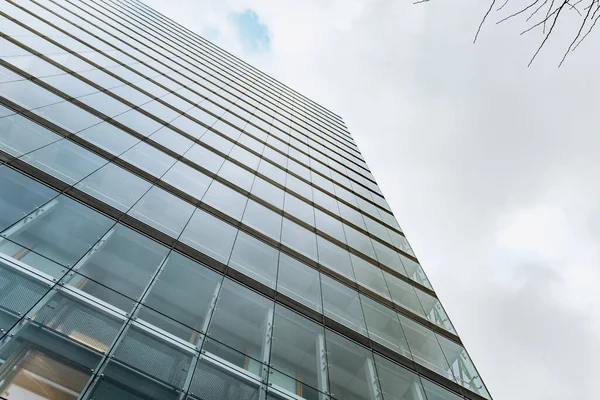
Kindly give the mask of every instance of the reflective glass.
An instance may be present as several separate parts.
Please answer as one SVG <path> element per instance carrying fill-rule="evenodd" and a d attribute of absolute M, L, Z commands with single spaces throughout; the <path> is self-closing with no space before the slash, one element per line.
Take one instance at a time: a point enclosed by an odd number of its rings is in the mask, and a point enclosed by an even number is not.
<path fill-rule="evenodd" d="M 273 316 L 274 302 L 232 281 L 225 279 L 218 299 L 216 308 L 209 326 L 209 331 L 210 338 L 205 343 L 202 349 L 216 356 L 245 369 L 257 375 L 262 376 L 261 369 L 261 363 L 268 363 L 269 345 L 268 337 L 271 333 L 271 329 Z M 235 351 L 228 351 L 225 346 Z"/>
<path fill-rule="evenodd" d="M 321 273 L 321 281 L 323 300 L 324 314 L 328 317 L 338 322 L 363 335 L 368 335 L 358 292 Z"/>
<path fill-rule="evenodd" d="M 104 166 L 81 181 L 75 187 L 104 202 L 124 212 L 128 211 L 135 203 L 152 185 L 150 182 L 144 180 L 137 176 L 114 164 L 110 163 Z"/>
<path fill-rule="evenodd" d="M 194 210 L 194 206 L 158 187 L 154 186 L 132 207 L 128 214 L 137 219 L 174 238 L 177 238 L 187 223 Z"/>
<path fill-rule="evenodd" d="M 104 165 L 107 161 L 85 149 L 65 139 L 63 139 L 33 152 L 23 156 L 23 160 L 32 165 L 69 184 L 74 184 Z"/>
<path fill-rule="evenodd" d="M 59 193 L 6 166 L 0 166 L 0 186 L 2 189 L 0 192 L 0 232 L 30 213 L 42 206 Z"/>
<path fill-rule="evenodd" d="M 449 318 L 441 304 L 438 299 L 418 289 L 414 289 L 416 293 L 425 315 L 428 320 L 441 327 L 451 332 L 457 334 Z"/>
<path fill-rule="evenodd" d="M 69 283 L 79 289 L 116 306 L 120 306 L 109 299 L 103 298 L 102 294 L 97 292 L 95 287 L 88 288 L 90 279 L 108 287 L 113 290 L 132 299 L 139 298 L 149 283 L 154 274 L 167 255 L 168 249 L 164 246 L 131 229 L 118 224 L 109 231 L 95 247 L 95 252 L 77 265 L 76 269 L 78 273 L 82 275 L 81 279 L 70 280 Z"/>
<path fill-rule="evenodd" d="M 257 177 L 254 180 L 251 191 L 251 193 L 268 202 L 281 210 L 283 208 L 284 198 L 284 194 L 285 192 L 281 189 L 261 178 Z"/>
<path fill-rule="evenodd" d="M 182 234 L 180 240 L 185 243 L 223 263 L 227 263 L 230 255 L 237 232 L 237 228 L 197 208 Z"/>
<path fill-rule="evenodd" d="M 161 179 L 165 182 L 170 184 L 179 189 L 198 199 L 202 199 L 213 179 L 184 163 L 178 161 L 167 171 Z"/>
<path fill-rule="evenodd" d="M 162 314 L 193 329 L 192 336 L 182 337 L 179 330 L 172 331 L 169 325 L 150 314 L 141 313 L 139 317 L 167 331 L 193 343 L 199 338 L 197 332 L 204 332 L 207 327 L 211 311 L 216 301 L 222 280 L 222 276 L 188 258 L 183 256 L 176 252 L 172 252 L 159 276 L 144 302 L 145 306 L 157 311 Z"/>
<path fill-rule="evenodd" d="M 19 115 L 14 114 L 0 119 L 0 149 L 14 156 L 19 156 L 61 139 L 62 137 L 35 123 Z"/>
<path fill-rule="evenodd" d="M 270 363 L 273 370 L 270 377 L 269 382 L 302 397 L 304 391 L 311 392 L 311 388 L 326 392 L 326 368 L 324 328 L 309 320 L 280 305 L 276 305 L 275 311 Z"/>
<path fill-rule="evenodd" d="M 150 140 L 151 139 L 160 144 L 166 147 L 179 154 L 184 154 L 194 143 L 182 135 L 167 127 L 163 127 L 150 136 Z"/>
<path fill-rule="evenodd" d="M 188 159 L 214 173 L 216 173 L 221 167 L 224 162 L 224 158 L 198 144 L 194 144 L 194 146 L 187 151 L 184 156 Z"/>
<path fill-rule="evenodd" d="M 378 382 L 378 378 L 371 352 L 365 348 L 327 329 L 326 334 L 326 343 L 328 356 L 330 391 L 333 398 L 341 400 L 370 400 L 376 397 L 379 391 Z"/>
<path fill-rule="evenodd" d="M 78 133 L 77 136 L 84 139 L 93 144 L 115 155 L 119 155 L 136 144 L 140 142 L 140 140 L 116 127 L 107 123 L 101 123 Z"/>
<path fill-rule="evenodd" d="M 318 261 L 316 234 L 283 217 L 281 239 L 281 243 L 287 246 L 305 256 L 315 261 Z"/>
<path fill-rule="evenodd" d="M 174 158 L 160 151 L 154 147 L 144 142 L 140 142 L 122 154 L 120 158 L 157 177 L 161 177 L 176 161 Z"/>
<path fill-rule="evenodd" d="M 406 317 L 399 315 L 400 320 L 414 361 L 447 378 L 454 380 L 454 378 L 447 361 L 444 355 L 433 331 Z"/>
<path fill-rule="evenodd" d="M 189 392 L 188 400 L 198 399 L 201 400 L 206 400 L 206 394 L 210 394 L 210 399 L 252 399 L 263 400 L 260 396 L 260 391 L 261 383 L 256 376 L 252 377 L 240 374 L 239 372 L 210 357 L 206 357 L 199 360 L 194 373 Z M 238 357 L 244 359 L 243 353 L 238 353 L 232 352 L 234 358 Z M 252 364 L 249 359 L 248 367 Z"/>
<path fill-rule="evenodd" d="M 344 276 L 353 281 L 355 280 L 354 274 L 348 251 L 332 243 L 318 235 L 317 239 L 319 263 Z"/>
<path fill-rule="evenodd" d="M 73 266 L 110 228 L 113 224 L 112 220 L 75 201 L 63 196 L 59 196 L 49 201 L 25 218 L 21 219 L 10 228 L 1 233 L 9 240 L 0 240 L 0 252 L 20 261 L 42 272 L 58 278 L 62 275 L 61 270 L 57 270 L 56 262 L 66 266 Z"/>
<path fill-rule="evenodd" d="M 387 285 L 385 281 L 381 270 L 377 267 L 361 258 L 354 255 L 350 254 L 351 259 L 356 281 L 362 286 L 390 300 L 390 293 Z"/>
<path fill-rule="evenodd" d="M 462 346 L 438 334 L 435 334 L 440 344 L 445 357 L 449 364 L 453 374 L 455 377 L 458 383 L 472 391 L 479 394 L 487 399 L 491 398 L 476 369 L 470 357 Z"/>
<path fill-rule="evenodd" d="M 384 400 L 419 400 L 430 399 L 426 397 L 420 379 L 418 375 L 385 358 L 375 354 L 374 356 L 381 388 Z"/>
<path fill-rule="evenodd" d="M 243 214 L 245 209 L 248 198 L 227 186 L 215 180 L 211 184 L 208 190 L 202 199 L 203 202 L 237 220 L 241 220 Z"/>
<path fill-rule="evenodd" d="M 277 291 L 319 312 L 322 312 L 322 301 L 320 279 L 318 271 L 283 253 L 280 253 L 279 268 L 277 278 Z"/>
<path fill-rule="evenodd" d="M 422 383 L 426 393 L 427 400 L 463 400 L 463 397 L 453 392 L 451 392 L 432 382 L 428 380 L 423 378 Z"/>
<path fill-rule="evenodd" d="M 275 288 L 275 281 L 277 274 L 277 270 L 279 251 L 273 247 L 243 232 L 239 232 L 237 236 L 235 244 L 228 265 L 235 269 L 272 288 Z"/>
<path fill-rule="evenodd" d="M 285 195 L 285 202 L 283 207 L 284 211 L 294 216 L 302 221 L 311 225 L 311 226 L 315 226 L 314 208 L 310 204 L 303 201 L 291 194 L 286 192 Z"/>
<path fill-rule="evenodd" d="M 221 168 L 218 173 L 218 175 L 237 186 L 247 191 L 250 191 L 254 179 L 254 175 L 230 161 L 226 161 Z"/>
<path fill-rule="evenodd" d="M 391 275 L 386 272 L 384 272 L 385 279 L 389 288 L 393 302 L 404 308 L 405 308 L 419 316 L 425 317 L 425 315 L 421 304 L 416 294 L 415 288 L 411 285 L 398 278 Z"/>
<path fill-rule="evenodd" d="M 389 348 L 398 353 L 406 356 L 410 358 L 410 352 L 408 348 L 400 322 L 395 311 L 363 295 L 360 295 L 362 305 L 366 321 L 370 339 L 379 343 Z"/>
<path fill-rule="evenodd" d="M 418 263 L 406 257 L 401 254 L 398 254 L 407 273 L 409 278 L 422 285 L 430 289 L 432 289 L 431 285 L 422 268 Z"/>
<path fill-rule="evenodd" d="M 242 221 L 245 224 L 256 230 L 277 241 L 280 239 L 281 233 L 282 216 L 250 199 L 247 204 Z"/>

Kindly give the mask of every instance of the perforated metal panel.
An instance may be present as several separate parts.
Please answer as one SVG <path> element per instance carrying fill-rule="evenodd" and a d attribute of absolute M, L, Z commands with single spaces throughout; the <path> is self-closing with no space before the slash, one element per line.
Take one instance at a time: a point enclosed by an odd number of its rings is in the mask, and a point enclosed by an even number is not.
<path fill-rule="evenodd" d="M 201 360 L 198 364 L 194 374 L 190 390 L 190 394 L 194 399 L 209 400 L 259 400 L 260 397 L 259 382 L 251 382 L 244 380 L 233 373 L 218 369 L 213 365 Z"/>
<path fill-rule="evenodd" d="M 16 313 L 24 314 L 40 300 L 49 289 L 49 286 L 28 278 L 17 273 L 10 268 L 3 268 L 0 263 L 0 308 L 6 309 Z"/>
<path fill-rule="evenodd" d="M 113 383 L 106 380 L 102 380 L 96 387 L 93 393 L 90 397 L 91 400 L 146 400 L 146 398 L 133 393 Z"/>
<path fill-rule="evenodd" d="M 191 367 L 192 356 L 156 337 L 152 337 L 144 332 L 134 328 L 131 328 L 115 352 L 115 358 L 132 367 L 166 383 L 181 388 Z"/>
<path fill-rule="evenodd" d="M 34 321 L 42 324 L 99 351 L 106 351 L 117 334 L 122 322 L 114 317 L 105 314 L 89 306 L 82 302 L 76 301 L 68 297 L 61 293 L 57 293 L 48 302 L 34 317 Z"/>

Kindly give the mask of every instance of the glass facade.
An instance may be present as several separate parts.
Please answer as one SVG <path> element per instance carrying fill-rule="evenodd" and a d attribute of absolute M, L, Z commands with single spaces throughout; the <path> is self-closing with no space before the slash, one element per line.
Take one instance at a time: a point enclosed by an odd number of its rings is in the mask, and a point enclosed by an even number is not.
<path fill-rule="evenodd" d="M 135 0 L 8 0 L 0 2 L 0 399 L 196 399 L 418 400 L 491 398 L 371 173 L 340 117 Z"/>

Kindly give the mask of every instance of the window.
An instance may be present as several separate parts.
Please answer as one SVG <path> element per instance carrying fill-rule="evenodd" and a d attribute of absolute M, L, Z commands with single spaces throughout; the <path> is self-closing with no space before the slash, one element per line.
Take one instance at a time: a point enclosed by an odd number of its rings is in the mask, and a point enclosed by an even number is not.
<path fill-rule="evenodd" d="M 352 254 L 350 255 L 356 280 L 360 285 L 388 299 L 391 299 L 389 291 L 381 270 L 372 264 Z"/>
<path fill-rule="evenodd" d="M 270 362 L 272 371 L 269 379 L 270 383 L 299 396 L 307 398 L 303 394 L 309 395 L 316 390 L 323 392 L 327 390 L 327 372 L 326 359 L 324 355 L 325 348 L 324 333 L 324 328 L 280 305 L 276 305 L 273 327 L 273 337 Z"/>
<path fill-rule="evenodd" d="M 283 209 L 284 199 L 284 194 L 285 192 L 281 189 L 261 178 L 255 177 L 251 192 L 251 193 L 268 202 L 272 204 L 279 209 Z"/>
<path fill-rule="evenodd" d="M 161 179 L 165 182 L 170 184 L 179 189 L 198 199 L 202 199 L 213 179 L 195 169 L 179 161 L 178 161 L 167 171 Z"/>
<path fill-rule="evenodd" d="M 256 230 L 277 241 L 279 241 L 281 234 L 282 216 L 250 199 L 247 204 L 242 221 L 245 224 Z"/>
<path fill-rule="evenodd" d="M 156 177 L 161 177 L 176 161 L 175 159 L 144 142 L 141 142 L 128 150 L 119 157 Z"/>
<path fill-rule="evenodd" d="M 144 303 L 144 307 L 138 315 L 138 317 L 166 331 L 192 343 L 196 343 L 200 337 L 199 333 L 205 333 L 211 311 L 215 304 L 222 281 L 222 276 L 178 253 L 172 252 L 169 256 L 159 276 L 148 295 Z M 177 324 L 169 323 L 167 318 L 175 321 L 194 330 L 180 329 Z M 163 315 L 162 319 L 155 313 L 147 312 L 149 308 Z"/>
<path fill-rule="evenodd" d="M 225 279 L 217 302 L 217 306 L 210 323 L 209 328 L 210 337 L 205 343 L 202 349 L 214 355 L 249 371 L 258 376 L 262 376 L 262 364 L 268 363 L 269 345 L 267 338 L 270 333 L 273 317 L 274 302 L 232 281 Z"/>
<path fill-rule="evenodd" d="M 194 210 L 194 206 L 158 187 L 154 186 L 142 197 L 128 213 L 135 218 L 174 238 L 177 238 L 187 223 Z"/>
<path fill-rule="evenodd" d="M 201 166 L 214 173 L 216 173 L 221 167 L 224 162 L 224 158 L 198 144 L 194 144 L 190 149 L 184 156 L 191 161 Z"/>
<path fill-rule="evenodd" d="M 104 202 L 126 213 L 148 190 L 153 185 L 149 182 L 144 180 L 137 176 L 114 164 L 109 163 L 79 182 L 75 187 Z"/>
<path fill-rule="evenodd" d="M 275 281 L 277 274 L 278 258 L 279 254 L 278 250 L 255 238 L 243 232 L 239 232 L 237 236 L 231 257 L 228 265 L 237 270 L 272 288 L 275 288 Z"/>
<path fill-rule="evenodd" d="M 283 207 L 284 211 L 294 216 L 302 221 L 311 225 L 311 226 L 315 226 L 314 208 L 310 204 L 303 201 L 291 194 L 286 192 L 285 195 L 285 203 Z"/>
<path fill-rule="evenodd" d="M 402 307 L 414 313 L 419 316 L 425 317 L 425 315 L 421 303 L 417 297 L 415 288 L 411 285 L 396 277 L 384 272 L 384 276 L 391 294 L 392 301 Z"/>
<path fill-rule="evenodd" d="M 355 280 L 354 274 L 348 251 L 330 242 L 322 237 L 318 236 L 317 239 L 319 263 L 344 276 L 353 281 Z"/>
<path fill-rule="evenodd" d="M 317 249 L 316 234 L 285 218 L 284 217 L 282 225 L 281 243 L 316 262 L 318 260 L 317 253 Z"/>
<path fill-rule="evenodd" d="M 245 209 L 248 198 L 227 186 L 215 180 L 211 184 L 208 190 L 202 199 L 203 202 L 237 220 L 241 220 L 243 214 Z"/>
<path fill-rule="evenodd" d="M 384 400 L 421 400 L 426 399 L 431 400 L 429 396 L 426 397 L 418 375 L 387 359 L 376 354 L 374 356 L 382 392 Z"/>
<path fill-rule="evenodd" d="M 389 348 L 398 353 L 406 356 L 410 358 L 410 354 L 402 328 L 396 312 L 389 308 L 363 295 L 360 295 L 362 305 L 366 321 L 370 339 L 379 343 Z"/>
<path fill-rule="evenodd" d="M 279 268 L 277 278 L 277 291 L 315 310 L 320 313 L 322 312 L 322 301 L 320 280 L 318 271 L 283 253 L 280 253 Z"/>
<path fill-rule="evenodd" d="M 344 400 L 370 400 L 376 397 L 379 390 L 378 385 L 378 378 L 371 352 L 367 349 L 327 329 L 326 334 L 326 343 L 328 355 L 330 388 L 330 392 L 335 399 Z"/>
<path fill-rule="evenodd" d="M 215 259 L 226 264 L 229 259 L 237 231 L 236 228 L 200 209 L 197 208 L 182 234 L 180 240 Z"/>
<path fill-rule="evenodd" d="M 65 139 L 64 139 L 23 156 L 23 160 L 57 178 L 68 184 L 74 184 L 104 165 L 107 161 L 85 149 Z"/>
<path fill-rule="evenodd" d="M 338 322 L 363 335 L 367 336 L 367 331 L 362 309 L 359 298 L 358 292 L 321 273 L 321 284 L 322 288 L 324 313 L 326 316 Z"/>
<path fill-rule="evenodd" d="M 62 137 L 39 125 L 19 115 L 14 114 L 6 117 L 0 118 L 0 149 L 12 155 L 17 157 L 42 147 L 58 140 L 62 139 Z"/>
<path fill-rule="evenodd" d="M 250 191 L 254 179 L 254 175 L 230 161 L 226 161 L 221 168 L 218 173 L 218 175 L 237 186 L 247 191 Z"/>

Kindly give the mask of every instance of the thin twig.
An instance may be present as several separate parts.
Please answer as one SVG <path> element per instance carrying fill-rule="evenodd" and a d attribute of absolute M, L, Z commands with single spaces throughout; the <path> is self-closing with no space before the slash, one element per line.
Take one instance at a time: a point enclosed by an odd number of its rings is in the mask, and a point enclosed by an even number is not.
<path fill-rule="evenodd" d="M 539 0 L 537 0 L 533 3 L 532 3 L 528 6 L 502 19 L 495 24 L 499 24 L 508 20 L 526 11 L 533 6 L 538 3 Z"/>
<path fill-rule="evenodd" d="M 587 21 L 591 14 L 592 9 L 591 6 L 588 10 L 586 15 L 581 24 L 577 34 L 573 40 L 570 44 L 562 59 L 559 64 L 559 68 L 561 67 L 572 48 L 575 44 L 577 40 L 580 36 L 585 26 Z"/>
<path fill-rule="evenodd" d="M 496 0 L 492 0 L 490 7 L 484 16 L 479 26 L 473 41 L 473 45 L 476 42 L 482 27 L 485 21 L 492 10 L 494 5 L 495 5 Z"/>
<path fill-rule="evenodd" d="M 535 53 L 530 61 L 528 65 L 529 68 L 541 50 L 544 46 L 551 34 L 554 28 L 562 10 L 566 4 L 567 0 L 557 9 L 558 11 L 550 28 L 547 34 Z"/>

